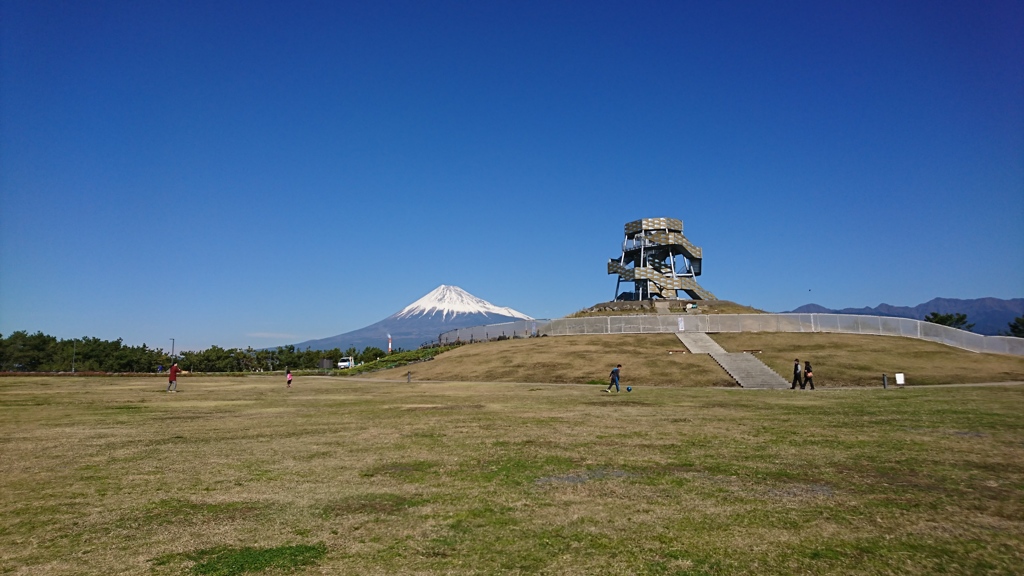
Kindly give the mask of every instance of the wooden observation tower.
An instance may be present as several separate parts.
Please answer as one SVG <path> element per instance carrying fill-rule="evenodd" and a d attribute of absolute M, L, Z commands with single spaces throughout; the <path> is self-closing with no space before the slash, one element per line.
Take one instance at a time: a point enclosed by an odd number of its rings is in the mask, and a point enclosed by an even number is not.
<path fill-rule="evenodd" d="M 617 274 L 616 300 L 651 300 L 655 298 L 675 299 L 717 300 L 713 294 L 697 284 L 695 277 L 701 274 L 702 251 L 683 235 L 683 221 L 671 218 L 646 218 L 626 223 L 621 258 L 609 260 L 607 267 L 608 274 Z M 632 292 L 619 292 L 622 282 L 632 282 L 635 288 Z"/>

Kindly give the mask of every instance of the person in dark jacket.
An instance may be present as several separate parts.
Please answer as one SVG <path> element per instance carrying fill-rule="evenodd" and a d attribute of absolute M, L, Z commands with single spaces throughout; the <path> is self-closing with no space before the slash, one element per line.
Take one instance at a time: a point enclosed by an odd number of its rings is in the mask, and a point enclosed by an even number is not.
<path fill-rule="evenodd" d="M 805 386 L 805 385 L 809 385 L 810 390 L 814 390 L 813 376 L 811 363 L 806 360 L 804 368 L 804 384 L 800 385 L 802 390 Z"/>
<path fill-rule="evenodd" d="M 799 359 L 795 359 L 794 364 L 793 375 L 793 379 L 791 389 L 796 389 L 798 384 L 803 389 L 804 385 L 801 378 L 801 367 Z"/>
<path fill-rule="evenodd" d="M 620 392 L 619 383 L 619 378 L 620 374 L 621 364 L 618 364 L 610 373 L 609 377 L 610 383 L 608 387 L 605 391 L 610 393 L 612 386 L 615 386 L 616 392 Z"/>

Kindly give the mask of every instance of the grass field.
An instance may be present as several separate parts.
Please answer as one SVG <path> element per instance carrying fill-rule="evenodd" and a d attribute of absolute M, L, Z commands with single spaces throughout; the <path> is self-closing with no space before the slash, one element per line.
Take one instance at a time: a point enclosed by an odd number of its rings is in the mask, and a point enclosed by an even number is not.
<path fill-rule="evenodd" d="M 183 378 L 175 395 L 151 378 L 0 377 L 0 574 L 100 574 L 1020 574 L 1024 551 L 1024 386 L 820 390 L 805 392 L 642 386 L 632 393 L 604 394 L 594 386 L 564 384 L 396 383 L 340 378 L 300 377 L 289 391 L 280 377 Z"/>
<path fill-rule="evenodd" d="M 562 336 L 470 344 L 446 353 L 429 362 L 374 373 L 369 377 L 404 381 L 407 371 L 411 371 L 414 380 L 455 381 L 584 383 L 592 380 L 605 381 L 610 370 L 618 363 L 623 364 L 623 383 L 648 386 L 695 387 L 722 386 L 737 386 L 709 355 L 679 353 L 685 348 L 674 334 L 619 334 L 615 335 Z M 976 353 L 922 340 L 884 336 L 814 333 L 725 333 L 711 335 L 728 352 L 756 350 L 756 356 L 788 381 L 791 377 L 794 358 L 812 361 L 817 387 L 881 387 L 883 372 L 891 379 L 896 372 L 904 372 L 910 385 L 1024 381 L 1024 357 Z"/>

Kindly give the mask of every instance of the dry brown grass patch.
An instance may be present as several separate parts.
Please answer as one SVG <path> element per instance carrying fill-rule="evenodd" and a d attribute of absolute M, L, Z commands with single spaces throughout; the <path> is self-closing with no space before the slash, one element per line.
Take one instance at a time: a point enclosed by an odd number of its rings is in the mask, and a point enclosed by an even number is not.
<path fill-rule="evenodd" d="M 157 564 L 154 559 L 215 548 L 274 548 L 323 542 L 327 550 L 321 565 L 304 573 L 421 573 L 665 574 L 678 569 L 721 574 L 832 574 L 939 573 L 1012 573 L 1024 553 L 1024 431 L 1019 422 L 1024 406 L 1024 387 L 847 390 L 817 395 L 647 386 L 632 394 L 604 394 L 592 385 L 513 386 L 473 382 L 412 384 L 346 379 L 299 379 L 302 395 L 288 394 L 275 378 L 191 379 L 187 399 L 142 387 L 106 385 L 88 388 L 16 378 L 0 379 L 0 553 L 5 571 L 15 574 L 181 574 L 184 564 Z"/>

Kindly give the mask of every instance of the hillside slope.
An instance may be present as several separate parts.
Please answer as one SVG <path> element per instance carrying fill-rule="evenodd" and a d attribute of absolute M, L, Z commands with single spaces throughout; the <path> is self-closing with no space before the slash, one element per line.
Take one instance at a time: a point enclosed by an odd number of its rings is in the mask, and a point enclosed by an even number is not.
<path fill-rule="evenodd" d="M 585 383 L 589 381 L 606 381 L 608 373 L 615 365 L 622 363 L 622 385 L 645 386 L 736 386 L 709 356 L 682 353 L 683 346 L 673 334 L 621 334 L 617 335 L 567 336 L 490 342 L 467 345 L 441 355 L 429 362 L 368 374 L 369 378 L 405 381 L 406 371 L 411 371 L 413 380 L 539 383 Z M 909 385 L 1024 381 L 1024 358 L 991 354 L 978 354 L 922 340 L 882 336 L 810 333 L 806 334 L 744 333 L 711 335 L 728 351 L 760 350 L 756 356 L 785 378 L 790 378 L 794 357 L 813 362 L 818 387 L 881 386 L 881 374 L 906 373 Z"/>

